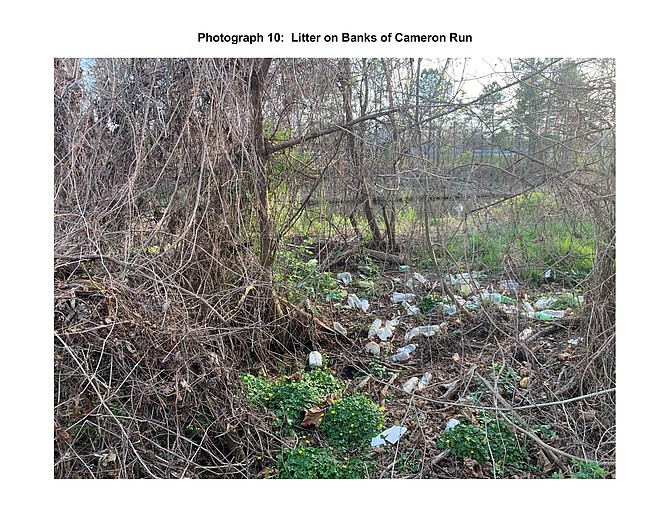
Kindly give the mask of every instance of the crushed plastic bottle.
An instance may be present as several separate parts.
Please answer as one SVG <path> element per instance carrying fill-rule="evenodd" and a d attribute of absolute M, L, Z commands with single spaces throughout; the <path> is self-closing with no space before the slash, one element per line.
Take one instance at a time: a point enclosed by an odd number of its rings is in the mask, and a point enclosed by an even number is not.
<path fill-rule="evenodd" d="M 447 424 L 445 428 L 445 432 L 449 432 L 460 423 L 458 419 L 452 418 L 447 422 Z"/>
<path fill-rule="evenodd" d="M 419 378 L 417 377 L 413 377 L 406 381 L 403 386 L 403 390 L 407 393 L 412 393 L 417 386 L 419 382 Z"/>
<path fill-rule="evenodd" d="M 369 302 L 364 298 L 360 298 L 355 294 L 349 294 L 347 300 L 349 307 L 354 308 L 358 308 L 366 312 L 369 310 Z"/>
<path fill-rule="evenodd" d="M 545 321 L 550 321 L 556 318 L 554 316 L 543 311 L 536 311 L 534 314 L 534 318 L 538 320 Z"/>
<path fill-rule="evenodd" d="M 445 316 L 449 316 L 454 314 L 458 311 L 457 310 L 456 306 L 452 305 L 445 305 L 443 308 L 443 312 Z"/>
<path fill-rule="evenodd" d="M 348 272 L 342 272 L 337 274 L 337 280 L 341 281 L 344 285 L 347 285 L 352 282 L 352 275 Z"/>
<path fill-rule="evenodd" d="M 556 300 L 556 298 L 552 297 L 540 297 L 535 303 L 535 307 L 540 311 L 551 307 Z"/>
<path fill-rule="evenodd" d="M 565 311 L 561 310 L 556 310 L 546 309 L 540 312 L 550 315 L 554 317 L 555 318 L 563 318 L 565 315 Z"/>
<path fill-rule="evenodd" d="M 428 383 L 432 378 L 432 374 L 429 372 L 425 372 L 421 378 L 418 382 L 416 389 L 421 390 L 425 389 Z"/>
<path fill-rule="evenodd" d="M 417 347 L 415 344 L 409 344 L 405 346 L 397 349 L 395 354 L 392 356 L 390 358 L 392 362 L 401 362 L 405 361 L 409 359 L 411 353 L 415 351 Z"/>
<path fill-rule="evenodd" d="M 530 328 L 526 328 L 520 333 L 519 338 L 520 341 L 524 341 L 530 337 L 533 333 L 533 330 Z"/>
<path fill-rule="evenodd" d="M 522 303 L 522 305 L 527 314 L 527 316 L 532 317 L 535 311 L 535 310 L 530 303 L 524 300 Z"/>

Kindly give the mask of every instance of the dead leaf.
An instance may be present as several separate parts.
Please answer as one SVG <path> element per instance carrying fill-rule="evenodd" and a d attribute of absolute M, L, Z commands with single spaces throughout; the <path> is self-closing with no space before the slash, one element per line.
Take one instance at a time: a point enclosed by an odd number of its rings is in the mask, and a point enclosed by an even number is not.
<path fill-rule="evenodd" d="M 573 355 L 567 352 L 563 352 L 565 353 L 561 353 L 557 354 L 556 358 L 560 361 L 566 361 L 572 358 L 574 356 Z"/>
<path fill-rule="evenodd" d="M 325 411 L 321 406 L 314 406 L 306 411 L 305 415 L 301 424 L 301 427 L 306 428 L 318 428 Z"/>
<path fill-rule="evenodd" d="M 460 361 L 460 355 L 458 353 L 454 353 L 452 357 L 452 359 L 455 363 L 456 362 Z"/>
<path fill-rule="evenodd" d="M 519 382 L 519 386 L 524 389 L 527 389 L 529 384 L 529 377 L 523 377 Z"/>

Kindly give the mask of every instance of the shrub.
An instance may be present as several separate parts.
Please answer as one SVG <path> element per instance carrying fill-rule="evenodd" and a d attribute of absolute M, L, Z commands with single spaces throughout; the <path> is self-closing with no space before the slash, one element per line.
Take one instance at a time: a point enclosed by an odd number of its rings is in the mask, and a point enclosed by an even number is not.
<path fill-rule="evenodd" d="M 534 467 L 529 465 L 530 457 L 524 445 L 504 422 L 490 417 L 486 412 L 481 412 L 478 416 L 478 425 L 461 421 L 457 425 L 440 436 L 435 444 L 440 448 L 445 449 L 455 456 L 462 459 L 469 458 L 476 460 L 480 465 L 491 464 L 493 470 L 500 473 L 512 470 L 529 470 Z"/>
<path fill-rule="evenodd" d="M 384 423 L 383 410 L 368 397 L 361 395 L 352 395 L 336 401 L 325 413 L 321 426 L 326 437 L 332 445 L 348 447 L 362 445 L 368 442 L 382 430 Z"/>

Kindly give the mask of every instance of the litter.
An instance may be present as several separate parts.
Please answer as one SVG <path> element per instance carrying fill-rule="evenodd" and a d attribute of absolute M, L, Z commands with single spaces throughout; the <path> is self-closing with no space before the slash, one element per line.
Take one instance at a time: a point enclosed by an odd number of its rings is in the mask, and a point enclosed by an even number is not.
<path fill-rule="evenodd" d="M 388 444 L 395 444 L 403 434 L 407 431 L 407 427 L 395 425 L 388 429 L 371 439 L 371 446 L 375 447 Z"/>
<path fill-rule="evenodd" d="M 420 308 L 415 305 L 411 305 L 405 301 L 403 301 L 402 304 L 406 311 L 409 316 L 416 315 L 422 314 Z"/>
<path fill-rule="evenodd" d="M 541 311 L 542 310 L 549 308 L 556 302 L 556 298 L 554 297 L 540 297 L 534 304 L 537 309 Z"/>
<path fill-rule="evenodd" d="M 417 272 L 416 271 L 413 275 L 416 280 L 423 284 L 427 283 L 427 279 Z"/>
<path fill-rule="evenodd" d="M 417 377 L 413 377 L 406 381 L 403 386 L 403 389 L 406 393 L 411 394 L 419 383 L 419 378 Z"/>
<path fill-rule="evenodd" d="M 526 328 L 520 333 L 519 338 L 520 341 L 524 341 L 530 337 L 533 333 L 533 330 L 529 328 Z"/>
<path fill-rule="evenodd" d="M 503 292 L 510 292 L 516 294 L 518 293 L 520 288 L 520 284 L 513 280 L 501 280 L 499 284 L 499 290 Z"/>
<path fill-rule="evenodd" d="M 312 351 L 309 355 L 309 364 L 310 368 L 318 368 L 322 366 L 322 358 L 321 354 L 317 351 Z"/>
<path fill-rule="evenodd" d="M 370 306 L 366 298 L 361 299 L 355 294 L 348 294 L 347 300 L 349 307 L 354 308 L 358 308 L 366 312 L 368 311 Z"/>
<path fill-rule="evenodd" d="M 480 296 L 481 301 L 496 304 L 504 303 L 505 304 L 513 304 L 517 301 L 506 296 L 502 295 L 498 293 L 482 293 Z"/>
<path fill-rule="evenodd" d="M 428 383 L 432 378 L 432 374 L 429 372 L 425 372 L 419 381 L 417 386 L 416 388 L 417 390 L 421 390 L 425 389 Z"/>
<path fill-rule="evenodd" d="M 427 337 L 435 335 L 445 323 L 438 325 L 434 325 L 420 326 L 413 329 L 406 333 L 405 340 L 408 341 L 415 337 L 421 335 Z"/>
<path fill-rule="evenodd" d="M 447 424 L 445 428 L 445 432 L 447 432 L 451 431 L 454 427 L 460 423 L 459 420 L 452 418 L 447 422 Z"/>
<path fill-rule="evenodd" d="M 333 326 L 335 331 L 336 331 L 345 336 L 347 335 L 347 330 L 338 322 L 334 322 Z"/>
<path fill-rule="evenodd" d="M 368 339 L 376 336 L 383 341 L 385 341 L 392 336 L 395 327 L 398 323 L 398 319 L 388 320 L 384 326 L 382 326 L 382 319 L 375 319 L 369 329 L 368 334 Z"/>
<path fill-rule="evenodd" d="M 394 303 L 398 303 L 404 301 L 411 302 L 415 299 L 415 295 L 411 293 L 404 293 L 394 292 L 392 296 L 392 299 Z"/>
<path fill-rule="evenodd" d="M 371 342 L 367 343 L 364 348 L 366 352 L 370 353 L 373 355 L 379 355 L 381 351 L 380 347 L 377 343 L 371 341 Z"/>
<path fill-rule="evenodd" d="M 347 285 L 352 282 L 352 275 L 347 272 L 337 273 L 337 279 L 343 283 L 345 285 Z"/>
<path fill-rule="evenodd" d="M 368 335 L 368 339 L 376 335 L 378 330 L 381 328 L 382 324 L 382 320 L 380 319 L 375 319 L 371 325 L 369 329 Z"/>
<path fill-rule="evenodd" d="M 397 349 L 395 354 L 392 356 L 390 358 L 392 362 L 401 362 L 409 359 L 411 353 L 416 350 L 417 347 L 416 344 L 409 344 L 405 346 Z"/>

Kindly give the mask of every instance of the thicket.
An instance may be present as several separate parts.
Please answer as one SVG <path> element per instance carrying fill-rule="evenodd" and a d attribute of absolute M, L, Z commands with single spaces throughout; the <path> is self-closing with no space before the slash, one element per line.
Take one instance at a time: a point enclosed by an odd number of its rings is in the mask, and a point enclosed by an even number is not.
<path fill-rule="evenodd" d="M 570 456 L 613 465 L 615 453 L 615 152 L 614 65 L 610 60 L 508 60 L 508 75 L 470 98 L 459 88 L 458 66 L 448 59 L 438 65 L 407 59 L 78 59 L 54 60 L 54 476 L 60 478 L 257 477 L 272 463 L 288 478 L 296 474 L 296 444 L 276 432 L 277 417 L 297 424 L 306 408 L 327 394 L 306 394 L 301 407 L 281 410 L 248 398 L 249 381 L 239 378 L 243 370 L 259 382 L 252 393 L 265 394 L 271 380 L 302 370 L 308 351 L 332 346 L 335 372 L 353 362 L 352 336 L 343 336 L 331 326 L 337 268 L 355 265 L 359 292 L 372 298 L 388 295 L 375 278 L 405 262 L 438 273 L 484 271 L 539 286 L 548 267 L 554 269 L 557 282 L 583 294 L 585 302 L 573 322 L 586 338 L 569 370 L 570 386 L 543 394 L 545 403 L 580 397 L 580 417 L 569 408 L 560 416 Z M 473 335 L 497 325 L 464 317 L 460 336 Z M 328 470 L 348 463 L 305 447 Z M 367 462 L 356 467 L 360 476 L 388 475 L 393 469 L 372 470 Z M 427 465 L 406 470 L 423 476 L 438 475 Z M 438 295 L 454 299 L 446 283 Z M 498 330 L 516 325 L 500 321 Z"/>

